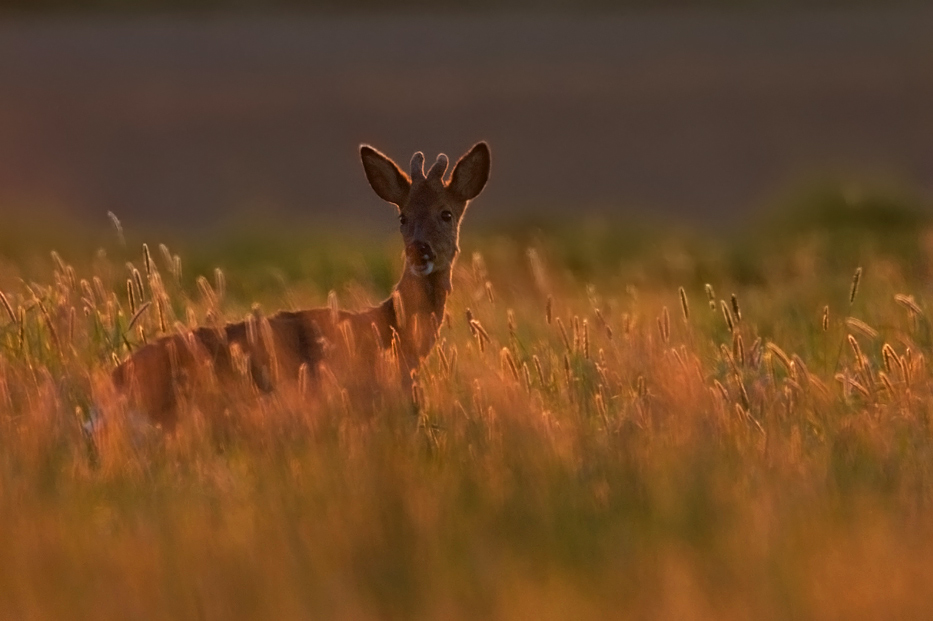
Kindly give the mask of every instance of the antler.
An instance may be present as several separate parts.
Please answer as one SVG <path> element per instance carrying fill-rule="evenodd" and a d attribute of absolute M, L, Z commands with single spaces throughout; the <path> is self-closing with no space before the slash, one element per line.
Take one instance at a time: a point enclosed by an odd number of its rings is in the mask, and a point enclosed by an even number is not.
<path fill-rule="evenodd" d="M 449 163 L 448 157 L 444 153 L 437 155 L 437 159 L 430 169 L 427 175 L 427 179 L 436 178 L 442 180 Z"/>
<path fill-rule="evenodd" d="M 425 180 L 425 174 L 423 169 L 424 161 L 424 157 L 423 153 L 419 151 L 414 154 L 411 160 L 411 180 L 413 183 L 417 180 Z"/>

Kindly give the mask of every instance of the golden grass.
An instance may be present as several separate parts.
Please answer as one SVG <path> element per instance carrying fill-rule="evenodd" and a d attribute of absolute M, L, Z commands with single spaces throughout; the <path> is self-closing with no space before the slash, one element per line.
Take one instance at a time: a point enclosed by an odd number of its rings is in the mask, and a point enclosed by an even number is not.
<path fill-rule="evenodd" d="M 143 268 L 99 256 L 75 268 L 56 255 L 39 283 L 12 277 L 29 271 L 5 264 L 0 346 L 0 619 L 615 618 L 756 619 L 811 618 L 923 618 L 933 612 L 928 583 L 933 564 L 933 437 L 931 433 L 931 335 L 922 276 L 933 269 L 867 248 L 855 277 L 809 243 L 760 258 L 767 280 L 743 285 L 715 252 L 682 250 L 596 268 L 583 280 L 561 261 L 560 239 L 544 238 L 532 246 L 490 237 L 460 261 L 440 343 L 419 372 L 413 403 L 388 371 L 377 395 L 355 395 L 325 375 L 315 384 L 304 376 L 295 389 L 218 405 L 219 411 L 186 411 L 179 431 L 171 438 L 139 428 L 109 384 L 109 371 L 127 352 L 165 331 L 183 330 L 196 322 L 241 320 L 255 299 L 267 305 L 354 307 L 386 291 L 346 282 L 331 298 L 299 276 L 284 287 L 231 296 L 250 273 L 182 274 L 181 260 L 167 249 L 135 259 Z M 90 440 L 81 429 L 93 407 L 108 421 Z M 350 252 L 320 261 L 360 263 Z M 671 321 L 668 306 L 680 304 L 682 321 Z M 395 270 L 394 250 L 382 257 Z M 713 291 L 738 292 L 720 300 Z"/>

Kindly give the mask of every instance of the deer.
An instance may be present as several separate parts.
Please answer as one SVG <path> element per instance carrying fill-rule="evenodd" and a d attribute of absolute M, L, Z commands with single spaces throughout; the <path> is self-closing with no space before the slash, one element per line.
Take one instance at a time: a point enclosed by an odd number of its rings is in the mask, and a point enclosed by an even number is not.
<path fill-rule="evenodd" d="M 424 154 L 416 152 L 410 160 L 410 175 L 406 175 L 391 158 L 369 145 L 360 145 L 360 156 L 367 181 L 380 198 L 396 207 L 404 251 L 403 273 L 388 298 L 375 306 L 352 312 L 332 307 L 280 311 L 267 317 L 256 311 L 243 321 L 217 326 L 202 326 L 189 331 L 164 336 L 139 348 L 112 371 L 113 384 L 149 422 L 171 433 L 179 420 L 179 407 L 183 396 L 212 381 L 222 389 L 245 376 L 261 393 L 269 393 L 286 384 L 294 384 L 310 377 L 312 382 L 329 361 L 342 361 L 346 372 L 371 373 L 377 355 L 391 348 L 397 355 L 403 387 L 410 390 L 413 375 L 434 346 L 445 316 L 445 307 L 452 288 L 452 271 L 459 252 L 460 225 L 469 202 L 480 194 L 488 180 L 491 162 L 490 150 L 486 142 L 478 142 L 458 160 L 447 179 L 448 157 L 440 153 L 426 174 Z"/>

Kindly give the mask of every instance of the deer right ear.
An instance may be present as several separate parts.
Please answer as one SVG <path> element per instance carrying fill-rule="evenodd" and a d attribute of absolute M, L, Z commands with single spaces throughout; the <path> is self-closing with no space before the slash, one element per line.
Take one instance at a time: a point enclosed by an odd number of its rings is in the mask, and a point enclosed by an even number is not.
<path fill-rule="evenodd" d="M 378 196 L 388 202 L 401 206 L 406 201 L 410 188 L 410 183 L 409 179 L 390 158 L 368 145 L 361 145 L 360 152 L 362 162 L 367 179 Z"/>
<path fill-rule="evenodd" d="M 451 193 L 459 199 L 465 201 L 473 199 L 481 192 L 489 177 L 490 167 L 490 151 L 488 145 L 484 142 L 479 142 L 457 162 L 452 173 L 448 187 Z"/>

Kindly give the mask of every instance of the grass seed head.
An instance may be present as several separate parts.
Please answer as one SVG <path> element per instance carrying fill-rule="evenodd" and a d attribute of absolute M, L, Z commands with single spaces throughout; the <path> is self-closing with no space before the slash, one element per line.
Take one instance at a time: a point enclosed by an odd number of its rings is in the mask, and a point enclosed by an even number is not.
<path fill-rule="evenodd" d="M 141 273 L 134 267 L 132 270 L 132 276 L 136 289 L 137 299 L 140 303 L 144 299 L 145 295 L 145 287 L 144 289 Z"/>
<path fill-rule="evenodd" d="M 175 273 L 175 262 L 173 257 L 168 247 L 163 243 L 159 243 L 159 250 L 166 268 L 177 280 L 177 276 Z"/>
<path fill-rule="evenodd" d="M 880 334 L 876 330 L 864 322 L 854 317 L 846 317 L 846 323 L 849 328 L 871 339 L 877 338 Z"/>
<path fill-rule="evenodd" d="M 923 311 L 916 302 L 913 296 L 910 296 L 902 294 L 896 294 L 893 299 L 899 304 L 905 307 L 908 311 L 914 315 L 920 316 L 923 315 Z"/>
<path fill-rule="evenodd" d="M 847 339 L 854 356 L 857 369 L 862 370 L 865 366 L 865 359 L 857 340 L 852 334 L 848 334 Z"/>
<path fill-rule="evenodd" d="M 546 385 L 545 377 L 544 375 L 539 357 L 536 355 L 532 355 L 532 360 L 539 382 L 542 387 Z"/>
<path fill-rule="evenodd" d="M 223 300 L 226 294 L 226 278 L 224 272 L 219 267 L 214 269 L 215 286 L 215 290 L 218 300 Z"/>
<path fill-rule="evenodd" d="M 137 304 L 136 301 L 134 287 L 132 279 L 127 279 L 126 284 L 127 295 L 128 301 L 130 308 L 131 313 L 135 313 Z"/>
<path fill-rule="evenodd" d="M 492 284 L 489 280 L 486 280 L 484 286 L 485 294 L 490 304 L 495 305 L 495 296 Z"/>
<path fill-rule="evenodd" d="M 122 225 L 120 221 L 114 212 L 108 210 L 107 215 L 113 225 L 118 237 L 120 244 L 124 247 L 126 246 L 126 242 Z"/>
<path fill-rule="evenodd" d="M 151 255 L 147 244 L 143 243 L 142 247 L 143 249 L 144 261 L 144 265 L 147 277 L 147 278 L 151 278 L 154 271 L 154 267 Z"/>
<path fill-rule="evenodd" d="M 705 286 L 705 290 L 707 297 L 709 306 L 711 311 L 715 312 L 717 308 L 716 302 L 716 298 L 714 290 L 711 284 L 707 283 Z"/>
<path fill-rule="evenodd" d="M 850 289 L 849 300 L 850 307 L 854 302 L 857 295 L 862 275 L 862 267 L 858 267 L 855 271 L 852 281 Z"/>
<path fill-rule="evenodd" d="M 733 293 L 731 296 L 731 304 L 732 310 L 736 323 L 740 323 L 742 319 L 742 316 L 736 294 Z"/>

